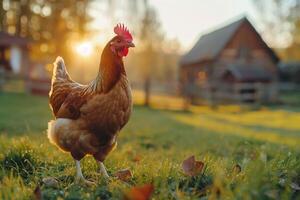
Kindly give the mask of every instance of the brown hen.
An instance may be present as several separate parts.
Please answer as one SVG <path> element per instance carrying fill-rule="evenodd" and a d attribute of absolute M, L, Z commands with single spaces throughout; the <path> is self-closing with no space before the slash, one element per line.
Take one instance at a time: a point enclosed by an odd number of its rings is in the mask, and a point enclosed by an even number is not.
<path fill-rule="evenodd" d="M 132 41 L 132 37 L 127 28 L 122 25 L 117 25 L 114 30 L 116 36 L 110 40 L 103 50 L 101 57 L 98 75 L 90 84 L 86 85 L 79 84 L 71 79 L 66 69 L 63 59 L 59 56 L 55 61 L 50 93 L 49 94 L 50 103 L 55 119 L 49 122 L 48 127 L 48 137 L 50 141 L 64 151 L 70 152 L 75 161 L 77 172 L 75 181 L 83 181 L 89 183 L 83 177 L 80 166 L 80 160 L 87 154 L 92 155 L 99 163 L 101 172 L 106 178 L 108 176 L 103 162 L 108 154 L 113 150 L 117 143 L 117 137 L 119 132 L 128 121 L 131 113 L 132 106 L 131 91 L 126 74 L 122 58 L 127 55 L 129 47 L 134 47 Z"/>

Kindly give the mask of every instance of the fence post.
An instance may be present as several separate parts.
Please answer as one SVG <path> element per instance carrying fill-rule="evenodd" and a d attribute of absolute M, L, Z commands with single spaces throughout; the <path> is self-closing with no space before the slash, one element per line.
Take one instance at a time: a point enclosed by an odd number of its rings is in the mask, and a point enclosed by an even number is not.
<path fill-rule="evenodd" d="M 233 94 L 235 99 L 237 103 L 237 104 L 241 105 L 241 98 L 240 89 L 240 85 L 239 84 L 241 83 L 234 83 L 233 87 L 234 85 L 234 94 Z"/>
<path fill-rule="evenodd" d="M 5 80 L 5 72 L 3 68 L 0 68 L 0 93 L 2 93 L 3 87 Z"/>
<path fill-rule="evenodd" d="M 255 83 L 255 92 L 256 90 L 255 96 L 255 100 L 257 107 L 260 107 L 262 104 L 263 99 L 264 85 L 262 83 L 258 82 L 259 83 Z"/>

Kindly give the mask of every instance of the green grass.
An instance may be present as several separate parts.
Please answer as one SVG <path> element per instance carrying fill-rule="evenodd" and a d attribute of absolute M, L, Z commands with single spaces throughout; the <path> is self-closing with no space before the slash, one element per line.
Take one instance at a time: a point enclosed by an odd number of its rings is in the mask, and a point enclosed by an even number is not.
<path fill-rule="evenodd" d="M 300 106 L 300 92 L 298 91 L 291 91 L 289 92 L 281 92 L 281 101 L 286 104 Z"/>
<path fill-rule="evenodd" d="M 117 180 L 106 182 L 98 173 L 97 165 L 91 157 L 84 158 L 82 162 L 83 172 L 87 178 L 96 180 L 98 186 L 92 187 L 82 187 L 73 183 L 74 179 L 75 169 L 71 156 L 60 151 L 48 142 L 45 132 L 48 120 L 52 118 L 47 102 L 47 98 L 29 96 L 24 94 L 2 93 L 0 99 L 0 199 L 31 199 L 34 190 L 44 177 L 54 177 L 59 180 L 59 188 L 52 188 L 42 185 L 41 190 L 45 199 L 121 199 L 124 191 L 133 186 L 153 183 L 155 187 L 153 199 L 290 199 L 300 199 L 300 193 L 291 187 L 291 183 L 300 184 L 300 133 L 300 112 L 287 110 L 280 108 L 263 108 L 257 111 L 244 111 L 236 107 L 222 107 L 214 111 L 206 107 L 193 108 L 191 112 L 169 111 L 157 110 L 135 106 L 131 121 L 120 134 L 117 149 L 111 153 L 105 163 L 110 175 L 121 169 L 130 168 L 133 173 L 133 178 L 127 183 Z M 197 159 L 205 162 L 205 170 L 201 175 L 194 177 L 187 177 L 182 173 L 181 162 L 191 155 L 195 155 Z M 233 168 L 238 163 L 242 169 L 240 173 L 234 172 Z M 134 161 L 136 157 L 140 158 L 139 162 Z"/>

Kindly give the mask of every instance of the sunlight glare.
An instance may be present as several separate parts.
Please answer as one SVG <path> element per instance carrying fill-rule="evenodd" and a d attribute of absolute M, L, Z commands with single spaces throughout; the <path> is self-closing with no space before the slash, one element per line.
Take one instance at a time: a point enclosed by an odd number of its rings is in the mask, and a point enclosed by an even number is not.
<path fill-rule="evenodd" d="M 80 42 L 82 43 L 78 43 L 76 46 L 76 52 L 80 55 L 84 57 L 87 57 L 91 55 L 92 51 L 92 44 L 89 42 Z"/>

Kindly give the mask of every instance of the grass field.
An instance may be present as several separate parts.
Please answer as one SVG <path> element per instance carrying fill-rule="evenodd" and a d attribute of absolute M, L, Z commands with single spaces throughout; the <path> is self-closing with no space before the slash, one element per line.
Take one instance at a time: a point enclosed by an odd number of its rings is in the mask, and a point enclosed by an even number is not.
<path fill-rule="evenodd" d="M 300 109 L 291 109 L 276 107 L 269 108 L 265 107 L 256 111 L 247 111 L 235 106 L 220 107 L 217 111 L 206 107 L 198 107 L 189 112 L 158 110 L 135 106 L 133 114 L 129 123 L 120 135 L 117 149 L 111 153 L 105 163 L 110 175 L 119 170 L 129 168 L 133 174 L 132 179 L 126 183 L 115 179 L 108 182 L 100 177 L 96 163 L 91 157 L 84 158 L 82 163 L 84 175 L 88 178 L 97 181 L 97 187 L 85 187 L 74 184 L 75 167 L 70 155 L 61 152 L 49 143 L 46 136 L 46 127 L 51 115 L 47 102 L 47 98 L 30 96 L 20 93 L 2 93 L 0 97 L 0 199 L 31 199 L 35 188 L 46 177 L 54 177 L 59 181 L 59 185 L 55 188 L 42 185 L 41 189 L 44 199 L 122 199 L 123 193 L 131 187 L 149 183 L 153 183 L 155 188 L 152 199 L 277 199 L 300 199 L 299 185 L 300 184 Z M 198 160 L 205 162 L 205 169 L 200 175 L 193 177 L 188 177 L 183 174 L 181 167 L 181 161 L 194 154 Z M 237 164 L 242 168 L 240 173 L 234 169 Z"/>

